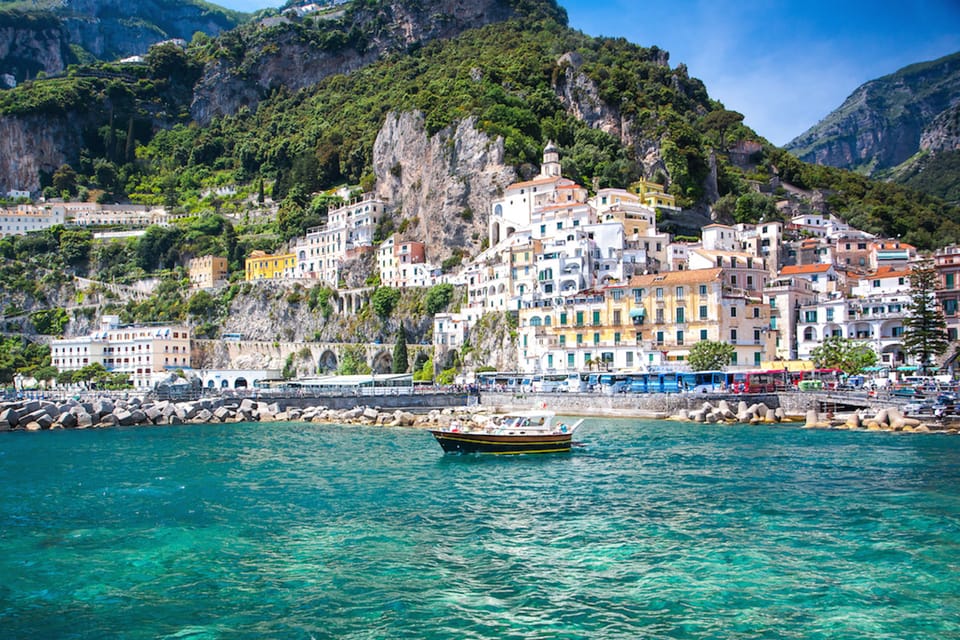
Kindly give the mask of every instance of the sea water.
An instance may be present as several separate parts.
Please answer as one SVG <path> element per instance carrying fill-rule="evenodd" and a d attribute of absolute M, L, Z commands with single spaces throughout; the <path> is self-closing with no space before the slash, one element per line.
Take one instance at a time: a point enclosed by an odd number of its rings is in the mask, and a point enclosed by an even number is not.
<path fill-rule="evenodd" d="M 239 424 L 0 434 L 0 638 L 591 638 L 960 638 L 960 437 L 809 430 L 787 427 L 709 426 L 662 422 L 589 419 L 577 434 L 580 443 L 571 454 L 510 457 L 446 456 L 427 431 L 303 424 Z"/>

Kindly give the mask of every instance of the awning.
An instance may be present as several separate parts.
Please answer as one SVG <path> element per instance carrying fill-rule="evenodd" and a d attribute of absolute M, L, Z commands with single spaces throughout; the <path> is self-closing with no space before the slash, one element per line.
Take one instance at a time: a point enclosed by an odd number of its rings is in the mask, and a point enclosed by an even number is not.
<path fill-rule="evenodd" d="M 635 318 L 640 317 L 640 318 L 645 317 L 645 308 L 631 309 L 629 313 L 631 318 Z"/>
<path fill-rule="evenodd" d="M 869 367 L 864 367 L 863 371 L 866 372 L 874 372 L 883 371 L 888 369 L 888 367 L 882 366 L 871 366 Z"/>
<path fill-rule="evenodd" d="M 917 371 L 918 367 L 916 366 L 899 366 L 901 367 L 897 367 L 896 371 L 901 372 L 912 372 Z"/>

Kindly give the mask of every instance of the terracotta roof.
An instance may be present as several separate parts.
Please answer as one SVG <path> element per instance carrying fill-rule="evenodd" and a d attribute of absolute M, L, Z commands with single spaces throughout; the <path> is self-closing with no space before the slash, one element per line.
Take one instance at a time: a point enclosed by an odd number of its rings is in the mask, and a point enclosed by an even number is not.
<path fill-rule="evenodd" d="M 508 186 L 506 190 L 511 190 L 515 189 L 560 182 L 561 180 L 566 184 L 571 183 L 568 179 L 558 176 L 550 176 L 546 177 L 540 177 L 527 181 L 514 183 Z"/>
<path fill-rule="evenodd" d="M 629 280 L 629 285 L 633 287 L 642 287 L 656 285 L 696 284 L 709 282 L 719 279 L 723 270 L 719 268 L 711 268 L 707 269 L 700 269 L 664 272 L 657 274 L 650 274 L 634 276 Z"/>
<path fill-rule="evenodd" d="M 805 274 L 824 273 L 833 268 L 833 264 L 819 263 L 818 264 L 802 265 L 791 265 L 785 266 L 780 270 L 781 275 L 796 275 Z"/>
<path fill-rule="evenodd" d="M 877 278 L 892 277 L 907 276 L 910 274 L 911 270 L 907 268 L 901 269 L 888 265 L 882 265 L 884 266 L 879 266 L 875 272 L 867 276 L 869 278 Z"/>

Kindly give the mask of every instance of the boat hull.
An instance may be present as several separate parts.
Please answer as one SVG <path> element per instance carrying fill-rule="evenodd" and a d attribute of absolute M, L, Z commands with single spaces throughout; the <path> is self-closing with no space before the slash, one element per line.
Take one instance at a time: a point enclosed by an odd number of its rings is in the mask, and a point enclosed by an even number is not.
<path fill-rule="evenodd" d="M 446 453 L 516 454 L 533 454 L 570 452 L 572 447 L 572 433 L 559 434 L 525 435 L 504 435 L 441 431 L 430 431 Z"/>

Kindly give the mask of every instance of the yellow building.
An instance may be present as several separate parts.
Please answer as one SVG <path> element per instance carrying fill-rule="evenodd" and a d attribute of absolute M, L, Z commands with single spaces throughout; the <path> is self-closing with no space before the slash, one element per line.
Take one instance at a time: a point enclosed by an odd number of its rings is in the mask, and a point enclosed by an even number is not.
<path fill-rule="evenodd" d="M 629 190 L 639 195 L 643 203 L 650 207 L 661 208 L 677 209 L 675 197 L 665 192 L 664 185 L 660 184 L 644 179 L 640 179 L 630 185 Z"/>
<path fill-rule="evenodd" d="M 246 270 L 246 281 L 291 277 L 295 277 L 296 257 L 294 253 L 272 255 L 260 250 L 254 250 L 245 262 Z"/>
<path fill-rule="evenodd" d="M 583 291 L 573 296 L 521 309 L 519 313 L 519 366 L 527 372 L 563 372 L 584 371 L 597 367 L 607 370 L 642 370 L 669 365 L 683 367 L 692 345 L 703 340 L 728 342 L 736 347 L 730 364 L 753 366 L 773 357 L 772 335 L 769 331 L 769 311 L 760 298 L 725 284 L 722 267 L 636 276 L 628 282 L 600 289 Z"/>
<path fill-rule="evenodd" d="M 190 260 L 188 265 L 191 288 L 211 288 L 223 283 L 227 280 L 228 272 L 228 262 L 226 258 L 217 256 L 207 255 Z"/>

